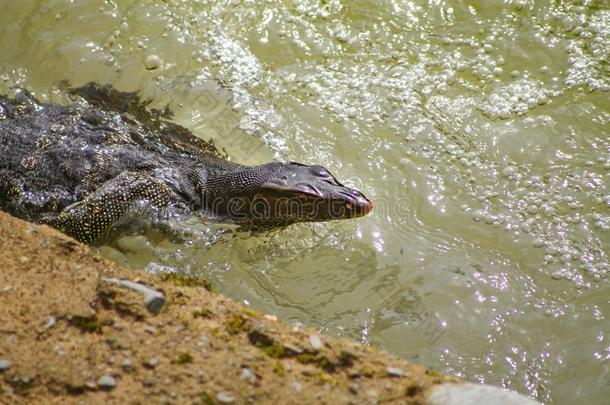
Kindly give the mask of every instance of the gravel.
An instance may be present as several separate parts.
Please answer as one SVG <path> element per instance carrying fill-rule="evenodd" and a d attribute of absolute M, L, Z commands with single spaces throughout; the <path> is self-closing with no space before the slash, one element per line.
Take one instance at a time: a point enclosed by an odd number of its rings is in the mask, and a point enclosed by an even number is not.
<path fill-rule="evenodd" d="M 155 368 L 160 362 L 161 361 L 157 358 L 152 358 L 148 360 L 145 365 L 150 368 Z"/>
<path fill-rule="evenodd" d="M 253 372 L 248 368 L 243 368 L 240 377 L 240 379 L 245 380 L 251 382 L 255 381 L 256 378 Z"/>
<path fill-rule="evenodd" d="M 227 404 L 234 403 L 236 399 L 234 395 L 232 393 L 228 392 L 219 392 L 216 398 L 219 403 Z"/>
<path fill-rule="evenodd" d="M 4 359 L 0 359 L 0 373 L 9 369 L 12 363 L 10 360 Z"/>
<path fill-rule="evenodd" d="M 309 336 L 309 341 L 312 347 L 315 351 L 320 351 L 322 348 L 322 344 L 321 340 L 318 335 L 313 334 Z"/>
<path fill-rule="evenodd" d="M 403 370 L 399 368 L 392 367 L 388 367 L 387 370 L 388 375 L 395 377 L 404 377 L 406 376 L 406 372 Z"/>
<path fill-rule="evenodd" d="M 100 378 L 97 382 L 98 387 L 105 389 L 110 389 L 115 387 L 117 383 L 116 379 L 113 377 L 109 375 L 105 375 L 101 377 Z"/>
<path fill-rule="evenodd" d="M 117 284 L 122 287 L 125 288 L 140 292 L 144 295 L 144 305 L 150 312 L 154 314 L 158 314 L 164 305 L 166 300 L 164 295 L 160 292 L 146 286 L 142 284 L 126 280 L 122 280 L 114 278 L 104 278 L 103 280 L 108 283 Z"/>

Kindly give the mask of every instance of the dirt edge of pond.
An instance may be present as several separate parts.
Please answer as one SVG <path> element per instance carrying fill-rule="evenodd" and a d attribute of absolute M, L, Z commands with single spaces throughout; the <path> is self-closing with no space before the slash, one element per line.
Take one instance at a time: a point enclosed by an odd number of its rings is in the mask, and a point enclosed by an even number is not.
<path fill-rule="evenodd" d="M 207 404 L 228 403 L 424 403 L 430 387 L 453 379 L 356 342 L 324 336 L 313 330 L 296 328 L 199 287 L 188 286 L 182 279 L 158 279 L 143 272 L 122 268 L 93 254 L 88 247 L 48 227 L 29 224 L 0 211 L 0 402 L 19 403 L 197 403 Z M 130 280 L 162 292 L 166 302 L 157 315 L 151 313 L 144 304 L 143 294 L 108 281 L 110 279 Z"/>

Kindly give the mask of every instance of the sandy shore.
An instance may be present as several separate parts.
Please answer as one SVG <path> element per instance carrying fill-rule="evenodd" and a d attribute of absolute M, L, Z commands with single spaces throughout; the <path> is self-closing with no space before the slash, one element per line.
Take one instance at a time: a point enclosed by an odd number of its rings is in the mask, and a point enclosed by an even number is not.
<path fill-rule="evenodd" d="M 114 403 L 118 404 L 161 403 L 329 403 L 424 403 L 430 387 L 452 379 L 353 341 L 324 336 L 313 330 L 298 329 L 199 287 L 186 286 L 178 279 L 161 280 L 143 272 L 125 269 L 94 255 L 89 248 L 47 227 L 27 223 L 0 212 L 0 403 Z M 118 279 L 138 283 L 140 291 L 117 284 Z"/>

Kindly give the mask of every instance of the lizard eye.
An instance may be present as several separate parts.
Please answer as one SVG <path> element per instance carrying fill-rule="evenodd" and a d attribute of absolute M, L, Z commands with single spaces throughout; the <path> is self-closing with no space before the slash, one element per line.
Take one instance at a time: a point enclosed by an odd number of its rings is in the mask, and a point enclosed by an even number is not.
<path fill-rule="evenodd" d="M 319 177 L 326 178 L 331 178 L 333 177 L 327 169 L 323 167 L 318 165 L 315 165 L 310 167 L 313 174 Z"/>

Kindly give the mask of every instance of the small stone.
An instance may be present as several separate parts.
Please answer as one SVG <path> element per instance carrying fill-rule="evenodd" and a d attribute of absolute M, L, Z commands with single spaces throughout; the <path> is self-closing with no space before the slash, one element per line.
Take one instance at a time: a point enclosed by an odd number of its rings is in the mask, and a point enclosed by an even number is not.
<path fill-rule="evenodd" d="M 155 385 L 155 381 L 151 379 L 146 379 L 143 381 L 143 385 L 146 387 L 151 387 Z"/>
<path fill-rule="evenodd" d="M 157 358 L 152 358 L 148 360 L 145 365 L 150 368 L 155 368 L 160 362 L 161 361 Z"/>
<path fill-rule="evenodd" d="M 431 404 L 481 404 L 530 405 L 540 405 L 540 403 L 517 393 L 506 391 L 498 387 L 476 384 L 464 383 L 458 384 L 438 384 L 432 387 L 427 394 L 427 402 Z"/>
<path fill-rule="evenodd" d="M 145 68 L 148 70 L 154 70 L 158 68 L 159 68 L 161 61 L 160 57 L 157 55 L 153 54 L 146 57 L 145 62 Z"/>
<path fill-rule="evenodd" d="M 97 381 L 97 385 L 101 388 L 106 389 L 110 389 L 115 387 L 117 383 L 115 378 L 109 375 L 104 375 Z"/>
<path fill-rule="evenodd" d="M 401 369 L 393 367 L 388 367 L 387 370 L 388 375 L 395 377 L 404 377 L 406 376 L 406 372 Z"/>
<path fill-rule="evenodd" d="M 229 404 L 235 402 L 236 398 L 235 397 L 232 393 L 226 392 L 219 392 L 216 397 L 216 398 L 219 403 Z"/>
<path fill-rule="evenodd" d="M 108 283 L 116 284 L 124 288 L 127 288 L 142 293 L 144 296 L 144 304 L 147 309 L 151 312 L 155 314 L 159 313 L 164 305 L 165 301 L 165 296 L 160 292 L 156 290 L 139 283 L 127 280 L 122 280 L 114 278 L 103 278 L 104 281 Z"/>
<path fill-rule="evenodd" d="M 152 294 L 145 294 L 144 303 L 145 307 L 153 314 L 158 314 L 164 305 L 165 303 L 165 296 L 162 294 L 157 292 Z"/>
<path fill-rule="evenodd" d="M 248 367 L 242 369 L 242 372 L 240 376 L 240 379 L 245 380 L 251 382 L 255 381 L 256 378 L 254 374 Z"/>
<path fill-rule="evenodd" d="M 293 345 L 289 343 L 284 343 L 283 345 L 286 350 L 292 354 L 297 354 L 295 355 L 301 354 L 303 353 L 303 349 L 295 345 Z"/>
<path fill-rule="evenodd" d="M 46 330 L 47 329 L 49 329 L 56 325 L 56 321 L 55 317 L 51 316 L 50 316 L 45 324 L 43 328 Z"/>
<path fill-rule="evenodd" d="M 320 351 L 322 348 L 322 343 L 320 339 L 317 335 L 313 334 L 309 336 L 309 340 L 310 344 L 315 351 Z"/>
<path fill-rule="evenodd" d="M 0 359 L 0 373 L 9 369 L 12 363 L 10 360 L 2 359 Z"/>
<path fill-rule="evenodd" d="M 125 358 L 122 364 L 123 369 L 128 370 L 132 368 L 132 362 L 129 358 Z"/>

